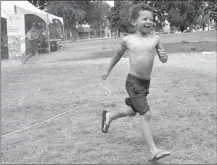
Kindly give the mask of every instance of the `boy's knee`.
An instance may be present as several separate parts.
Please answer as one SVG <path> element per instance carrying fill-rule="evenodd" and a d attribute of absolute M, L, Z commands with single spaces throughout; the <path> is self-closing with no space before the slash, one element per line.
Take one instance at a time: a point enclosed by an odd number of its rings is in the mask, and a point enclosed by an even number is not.
<path fill-rule="evenodd" d="M 137 114 L 135 113 L 137 112 L 133 111 L 131 112 L 130 112 L 128 116 L 135 116 Z"/>
<path fill-rule="evenodd" d="M 136 112 L 130 107 L 125 111 L 123 112 L 125 116 L 135 116 L 136 114 Z"/>
<path fill-rule="evenodd" d="M 143 114 L 140 114 L 142 117 L 143 115 L 145 120 L 150 120 L 151 118 L 151 112 L 149 111 Z"/>

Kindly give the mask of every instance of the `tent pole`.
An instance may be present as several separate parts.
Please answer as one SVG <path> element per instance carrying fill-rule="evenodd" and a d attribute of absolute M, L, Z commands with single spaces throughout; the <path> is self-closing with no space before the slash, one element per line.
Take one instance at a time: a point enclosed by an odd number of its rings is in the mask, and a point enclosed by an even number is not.
<path fill-rule="evenodd" d="M 15 4 L 14 7 L 14 14 L 17 14 L 17 9 Z"/>
<path fill-rule="evenodd" d="M 65 35 L 64 24 L 63 26 L 63 41 L 65 47 Z"/>
<path fill-rule="evenodd" d="M 50 52 L 50 37 L 49 24 L 49 18 L 47 13 L 47 23 L 46 24 L 48 32 L 48 52 Z"/>

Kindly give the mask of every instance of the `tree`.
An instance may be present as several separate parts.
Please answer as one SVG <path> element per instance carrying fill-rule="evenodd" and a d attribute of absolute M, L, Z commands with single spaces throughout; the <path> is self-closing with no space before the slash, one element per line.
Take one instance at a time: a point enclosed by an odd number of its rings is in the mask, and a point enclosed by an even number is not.
<path fill-rule="evenodd" d="M 35 6 L 42 10 L 44 10 L 48 2 L 48 0 L 27 0 Z"/>
<path fill-rule="evenodd" d="M 114 5 L 109 12 L 107 17 L 110 23 L 110 26 L 112 31 L 116 31 L 118 28 L 119 13 L 118 15 L 120 8 L 117 4 L 117 0 L 115 0 L 114 3 Z"/>
<path fill-rule="evenodd" d="M 213 19 L 216 24 L 217 22 L 217 2 L 215 1 L 209 1 L 208 4 L 210 12 L 210 17 L 212 21 Z"/>
<path fill-rule="evenodd" d="M 217 2 L 213 1 L 205 1 L 204 3 L 204 7 L 205 6 L 203 10 L 200 10 L 200 12 L 196 20 L 195 21 L 196 25 L 201 28 L 202 26 L 203 31 L 207 25 L 209 30 L 209 25 L 211 21 L 215 21 L 213 22 L 217 23 Z"/>
<path fill-rule="evenodd" d="M 188 1 L 170 1 L 166 3 L 168 4 L 167 5 L 166 10 L 168 14 L 168 21 L 169 21 L 171 26 L 179 27 L 179 28 L 182 32 L 190 25 L 194 18 L 193 17 L 193 8 L 190 2 Z"/>
<path fill-rule="evenodd" d="M 99 37 L 101 33 L 101 29 L 103 29 L 108 25 L 106 17 L 107 17 L 110 7 L 106 2 L 100 1 L 90 2 L 89 4 L 85 10 L 86 12 L 85 18 L 85 22 L 89 24 L 92 29 L 94 29 L 95 35 L 95 37 Z"/>
<path fill-rule="evenodd" d="M 130 2 L 129 1 L 119 0 L 115 0 L 114 3 L 114 7 L 112 8 L 111 9 L 107 17 L 110 22 L 111 30 L 114 32 L 118 31 L 118 36 L 120 36 L 120 32 L 133 32 L 133 27 L 130 22 L 129 19 L 129 11 L 131 6 L 132 6 Z"/>
<path fill-rule="evenodd" d="M 61 17 L 64 19 L 64 23 L 67 34 L 67 36 L 70 36 L 70 31 L 72 34 L 74 39 L 75 37 L 76 39 L 76 25 L 85 23 L 84 17 L 85 17 L 84 5 L 84 3 L 81 1 L 49 1 L 47 4 L 46 9 L 47 12 Z"/>
<path fill-rule="evenodd" d="M 169 19 L 168 19 L 172 27 L 173 26 L 179 27 L 182 32 L 188 28 L 189 28 L 189 31 L 192 31 L 193 27 L 193 26 L 197 26 L 198 23 L 201 24 L 205 25 L 206 22 L 204 22 L 205 20 L 204 18 L 208 19 L 208 20 L 212 18 L 209 11 L 210 11 L 210 6 L 214 6 L 213 5 L 209 4 L 214 2 L 210 1 L 196 0 L 180 1 L 176 0 L 177 1 L 167 1 L 166 6 L 166 11 L 169 15 Z M 210 18 L 209 16 L 210 14 Z"/>
<path fill-rule="evenodd" d="M 99 36 L 100 29 L 105 27 L 107 22 L 106 17 L 110 6 L 106 3 L 102 1 L 91 0 L 79 1 L 54 1 L 44 0 L 43 2 L 40 0 L 31 0 L 31 4 L 32 3 L 38 7 L 43 4 L 46 11 L 47 12 L 63 18 L 66 31 L 68 36 L 70 36 L 70 31 L 74 37 L 72 38 L 76 38 L 76 26 L 88 23 L 96 32 L 96 35 Z"/>
<path fill-rule="evenodd" d="M 203 32 L 206 26 L 207 28 L 207 24 L 208 26 L 210 19 L 209 21 L 210 17 L 209 19 L 210 15 L 211 14 L 205 14 L 207 15 L 202 15 L 198 18 L 197 18 L 195 22 L 198 27 L 201 28 L 202 27 Z"/>
<path fill-rule="evenodd" d="M 166 12 L 166 8 L 167 0 L 164 0 L 160 1 L 146 1 L 146 3 L 148 3 L 152 8 L 153 6 L 154 12 L 153 11 L 154 16 L 155 26 L 156 31 L 158 31 L 162 30 L 165 25 L 165 21 L 168 19 L 168 16 Z"/>

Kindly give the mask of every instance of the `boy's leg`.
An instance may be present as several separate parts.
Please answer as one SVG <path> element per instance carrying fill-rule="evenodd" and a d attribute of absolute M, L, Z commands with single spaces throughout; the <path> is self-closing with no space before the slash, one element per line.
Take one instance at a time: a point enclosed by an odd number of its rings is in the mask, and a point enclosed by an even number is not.
<path fill-rule="evenodd" d="M 24 65 L 27 60 L 28 62 L 28 59 L 34 55 L 31 54 L 29 55 L 23 60 L 23 63 Z"/>
<path fill-rule="evenodd" d="M 124 107 L 116 111 L 111 111 L 109 112 L 105 111 L 103 112 L 105 121 L 103 124 L 104 127 L 102 129 L 104 130 L 101 130 L 105 133 L 109 132 L 108 131 L 108 129 L 112 120 L 122 117 L 131 116 L 135 116 L 136 114 L 136 112 L 130 107 Z"/>
<path fill-rule="evenodd" d="M 158 150 L 158 149 L 155 144 L 153 138 L 151 124 L 150 126 L 151 113 L 149 110 L 146 114 L 142 115 L 140 115 L 140 125 L 143 136 L 147 143 L 149 147 L 151 152 L 153 152 L 157 150 Z"/>
<path fill-rule="evenodd" d="M 149 111 L 143 115 L 140 115 L 140 121 L 141 129 L 143 136 L 147 143 L 149 147 L 152 154 L 152 160 L 158 160 L 162 158 L 170 155 L 171 154 L 167 151 L 163 151 L 158 148 L 157 147 L 153 139 L 152 130 L 150 122 L 151 116 L 151 112 Z"/>

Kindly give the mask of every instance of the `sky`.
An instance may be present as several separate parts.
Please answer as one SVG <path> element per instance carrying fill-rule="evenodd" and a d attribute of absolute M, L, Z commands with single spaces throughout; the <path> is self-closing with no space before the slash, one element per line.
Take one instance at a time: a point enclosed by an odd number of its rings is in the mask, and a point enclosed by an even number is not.
<path fill-rule="evenodd" d="M 110 6 L 114 6 L 114 1 L 106 1 Z"/>

